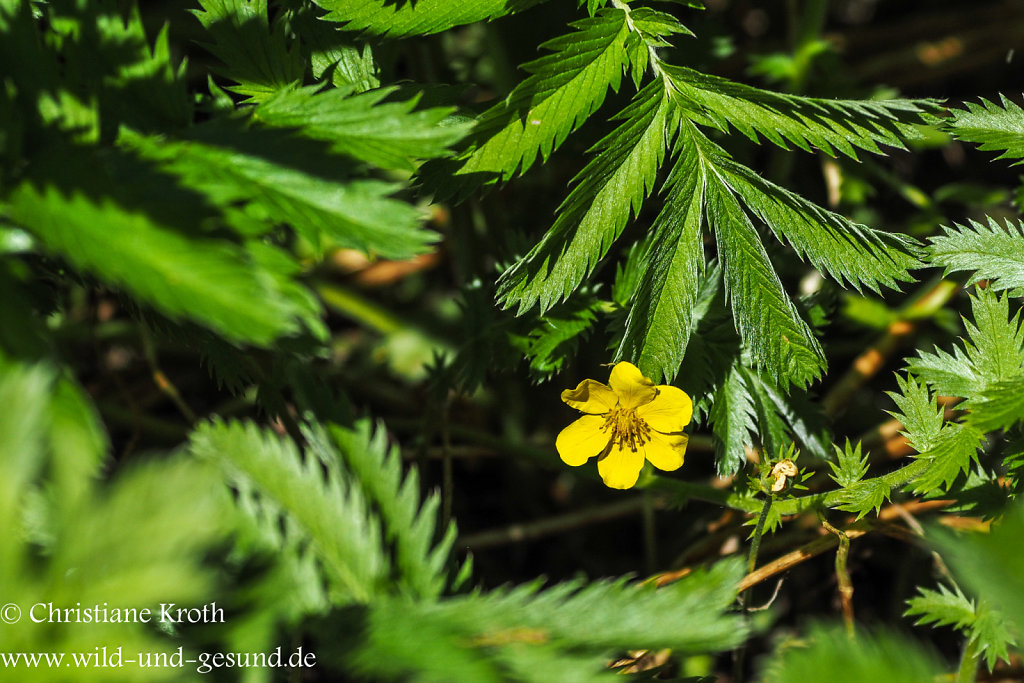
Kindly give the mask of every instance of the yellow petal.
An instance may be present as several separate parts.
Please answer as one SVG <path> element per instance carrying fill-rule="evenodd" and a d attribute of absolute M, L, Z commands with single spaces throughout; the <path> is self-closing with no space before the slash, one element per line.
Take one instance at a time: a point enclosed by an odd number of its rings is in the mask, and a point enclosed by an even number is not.
<path fill-rule="evenodd" d="M 606 447 L 610 439 L 610 433 L 600 430 L 604 423 L 604 417 L 589 415 L 585 415 L 572 423 L 560 432 L 556 440 L 556 449 L 564 462 L 571 466 L 578 466 L 584 464 L 589 458 L 599 455 Z"/>
<path fill-rule="evenodd" d="M 603 414 L 615 408 L 619 397 L 609 387 L 594 380 L 586 379 L 579 383 L 574 390 L 564 390 L 561 394 L 561 399 L 570 406 L 585 413 L 592 414 Z"/>
<path fill-rule="evenodd" d="M 621 489 L 628 489 L 635 485 L 644 463 L 644 455 L 642 450 L 634 452 L 627 447 L 623 449 L 613 443 L 607 455 L 598 461 L 598 471 L 607 487 Z"/>
<path fill-rule="evenodd" d="M 650 441 L 643 445 L 644 456 L 657 468 L 664 471 L 673 471 L 682 466 L 689 435 L 683 434 L 663 434 L 656 432 L 652 432 Z"/>
<path fill-rule="evenodd" d="M 657 391 L 650 379 L 643 376 L 642 372 L 634 365 L 628 362 L 618 362 L 611 372 L 609 383 L 611 387 L 618 396 L 620 406 L 626 409 L 632 409 L 650 402 L 656 397 Z"/>
<path fill-rule="evenodd" d="M 693 408 L 691 398 L 682 390 L 673 386 L 657 385 L 658 394 L 651 402 L 636 409 L 637 415 L 648 423 L 653 429 L 663 433 L 680 432 L 691 421 Z"/>

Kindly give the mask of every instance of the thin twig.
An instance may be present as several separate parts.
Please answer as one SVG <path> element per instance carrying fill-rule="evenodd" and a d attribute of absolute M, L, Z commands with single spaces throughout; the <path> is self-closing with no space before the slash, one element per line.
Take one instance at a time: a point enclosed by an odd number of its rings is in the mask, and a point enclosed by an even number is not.
<path fill-rule="evenodd" d="M 844 621 L 848 635 L 852 638 L 855 634 L 854 613 L 852 600 L 854 589 L 847 567 L 850 544 L 850 539 L 845 532 L 831 525 L 825 518 L 823 513 L 819 511 L 818 516 L 822 526 L 837 537 L 838 545 L 835 562 L 835 567 L 843 614 Z"/>
<path fill-rule="evenodd" d="M 523 524 L 515 524 L 501 528 L 464 536 L 460 538 L 457 545 L 468 547 L 476 550 L 513 543 L 523 542 L 576 529 L 593 524 L 635 514 L 642 511 L 646 504 L 642 495 L 613 503 L 600 505 L 570 513 Z M 660 498 L 654 498 L 650 505 L 655 509 L 665 508 L 665 501 Z"/>
<path fill-rule="evenodd" d="M 793 567 L 809 559 L 838 546 L 839 542 L 835 535 L 827 535 L 814 540 L 748 574 L 739 584 L 738 590 L 744 590 Z M 849 540 L 853 540 L 866 534 L 873 529 L 885 534 L 911 543 L 916 538 L 910 533 L 901 527 L 890 524 L 881 524 L 867 520 L 862 520 L 844 529 L 845 534 Z"/>
<path fill-rule="evenodd" d="M 150 367 L 152 377 L 158 389 L 168 397 L 190 424 L 195 423 L 198 419 L 195 413 L 184 400 L 177 388 L 164 373 L 159 365 L 155 348 L 149 332 L 144 325 L 140 325 L 140 338 L 144 355 Z"/>

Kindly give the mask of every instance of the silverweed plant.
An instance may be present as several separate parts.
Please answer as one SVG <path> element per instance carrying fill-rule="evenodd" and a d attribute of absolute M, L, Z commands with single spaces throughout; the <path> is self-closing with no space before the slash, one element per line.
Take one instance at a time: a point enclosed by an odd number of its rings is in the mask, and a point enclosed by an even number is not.
<path fill-rule="evenodd" d="M 658 0 L 0 0 L 0 679 L 14 681 L 206 680 L 277 681 L 930 681 L 1020 680 L 1024 620 L 1024 362 L 1024 188 L 1012 167 L 1024 161 L 1024 113 L 1014 55 L 1024 34 L 1024 10 L 1006 2 L 958 2 Z"/>

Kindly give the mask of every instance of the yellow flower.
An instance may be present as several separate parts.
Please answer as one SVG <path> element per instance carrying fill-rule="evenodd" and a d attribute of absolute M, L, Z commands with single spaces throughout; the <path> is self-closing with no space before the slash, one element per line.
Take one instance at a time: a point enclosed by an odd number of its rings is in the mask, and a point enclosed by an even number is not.
<path fill-rule="evenodd" d="M 620 362 L 612 369 L 608 386 L 589 379 L 582 381 L 575 389 L 562 391 L 561 397 L 564 402 L 586 414 L 561 431 L 556 440 L 556 448 L 562 460 L 570 466 L 580 466 L 592 457 L 598 456 L 598 470 L 605 484 L 611 488 L 628 489 L 636 483 L 645 460 L 649 460 L 656 468 L 666 471 L 677 470 L 683 463 L 688 437 L 682 430 L 690 422 L 692 415 L 692 400 L 683 390 L 672 386 L 656 385 L 630 362 Z"/>

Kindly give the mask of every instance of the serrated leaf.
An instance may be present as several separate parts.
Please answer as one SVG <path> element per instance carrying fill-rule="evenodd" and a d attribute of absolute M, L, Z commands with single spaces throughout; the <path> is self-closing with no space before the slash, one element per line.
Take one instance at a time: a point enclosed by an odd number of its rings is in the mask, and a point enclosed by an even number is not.
<path fill-rule="evenodd" d="M 1017 642 L 1010 624 L 1001 611 L 992 609 L 983 603 L 977 606 L 957 588 L 953 592 L 941 584 L 938 591 L 918 587 L 919 595 L 908 600 L 908 608 L 903 616 L 917 616 L 916 625 L 929 624 L 936 626 L 951 626 L 967 635 L 969 641 L 978 643 L 978 652 L 984 655 L 990 672 L 999 658 L 1009 662 L 1009 648 Z"/>
<path fill-rule="evenodd" d="M 704 178 L 696 158 L 696 148 L 690 138 L 681 135 L 677 142 L 677 156 L 671 174 L 666 182 L 667 195 L 664 207 L 652 227 L 653 237 L 643 261 L 644 265 L 615 360 L 633 360 L 644 373 L 655 381 L 673 381 L 685 354 L 690 337 L 697 323 L 694 313 L 701 276 L 705 268 L 702 237 Z"/>
<path fill-rule="evenodd" d="M 225 66 L 222 73 L 237 84 L 228 89 L 253 101 L 260 101 L 287 87 L 302 80 L 305 67 L 296 43 L 286 35 L 281 25 L 270 26 L 267 9 L 267 0 L 198 0 L 203 9 L 192 11 L 205 29 L 210 39 L 205 45 Z"/>
<path fill-rule="evenodd" d="M 592 582 L 570 581 L 539 591 L 540 582 L 452 598 L 433 604 L 381 599 L 372 605 L 366 619 L 366 637 L 361 639 L 352 661 L 355 671 L 365 678 L 405 679 L 412 675 L 424 680 L 467 680 L 495 683 L 508 680 L 585 682 L 612 680 L 618 675 L 608 669 L 608 657 L 624 647 L 668 647 L 681 652 L 711 652 L 725 650 L 744 639 L 747 627 L 726 611 L 735 596 L 734 586 L 740 575 L 738 562 L 726 562 L 658 590 L 620 580 Z M 432 642 L 430 649 L 402 647 L 401 643 L 416 639 Z"/>
<path fill-rule="evenodd" d="M 346 30 L 367 32 L 392 37 L 432 34 L 465 24 L 492 19 L 525 10 L 546 0 L 475 0 L 464 2 L 452 2 L 448 0 L 417 0 L 413 2 L 395 2 L 391 0 L 315 0 L 317 5 L 328 11 L 325 20 L 343 23 Z"/>
<path fill-rule="evenodd" d="M 674 34 L 695 35 L 672 15 L 644 7 L 638 7 L 630 10 L 630 17 L 634 30 L 638 31 L 646 44 L 652 47 L 663 47 L 672 45 L 663 39 Z"/>
<path fill-rule="evenodd" d="M 976 620 L 970 632 L 970 637 L 979 643 L 980 649 L 985 658 L 988 669 L 992 671 L 998 660 L 1010 663 L 1010 648 L 1016 646 L 1020 638 L 1019 633 L 1003 610 L 990 608 L 985 602 L 979 604 Z"/>
<path fill-rule="evenodd" d="M 163 170 L 181 177 L 186 184 L 205 194 L 214 196 L 220 204 L 242 201 L 257 206 L 272 220 L 288 222 L 317 248 L 329 245 L 354 248 L 389 258 L 406 258 L 423 252 L 436 235 L 420 228 L 423 216 L 414 206 L 390 197 L 400 187 L 396 184 L 370 179 L 348 179 L 338 173 L 346 168 L 336 159 L 317 150 L 318 145 L 296 141 L 276 131 L 236 130 L 215 124 L 193 127 L 189 138 L 176 140 L 146 136 L 125 137 L 123 141 L 144 158 L 158 163 Z"/>
<path fill-rule="evenodd" d="M 828 627 L 815 626 L 799 646 L 788 645 L 780 647 L 772 659 L 766 658 L 762 678 L 767 683 L 791 683 L 795 681 L 827 680 L 831 683 L 862 683 L 866 681 L 885 681 L 889 683 L 919 683 L 939 678 L 946 667 L 915 643 L 894 632 L 878 631 L 874 633 L 859 631 L 856 638 L 852 638 L 839 626 Z"/>
<path fill-rule="evenodd" d="M 1024 368 L 1020 374 L 1012 379 L 998 381 L 990 384 L 972 398 L 969 405 L 971 410 L 965 419 L 967 424 L 983 432 L 989 432 L 1009 429 L 1018 422 L 1024 419 Z"/>
<path fill-rule="evenodd" d="M 1016 378 L 1024 367 L 1024 330 L 1021 326 L 1019 309 L 1011 318 L 1009 312 L 1009 295 L 1000 296 L 987 290 L 978 290 L 971 299 L 973 321 L 964 320 L 969 340 L 964 340 L 961 346 L 954 347 L 952 354 L 939 349 L 932 353 L 919 351 L 919 358 L 908 361 L 908 368 L 926 380 L 941 394 L 970 398 L 985 391 L 991 384 Z"/>
<path fill-rule="evenodd" d="M 540 46 L 554 52 L 522 67 L 532 74 L 514 89 L 507 99 L 484 112 L 478 120 L 472 135 L 478 143 L 467 151 L 457 175 L 482 174 L 485 181 L 497 178 L 505 180 L 530 168 L 539 155 L 544 160 L 601 105 L 609 88 L 618 92 L 625 58 L 624 44 L 629 33 L 625 12 L 618 10 L 602 10 L 597 17 L 573 23 L 577 31 L 547 42 Z"/>
<path fill-rule="evenodd" d="M 503 274 L 499 282 L 498 298 L 504 308 L 516 306 L 519 314 L 539 304 L 542 313 L 569 295 L 593 269 L 622 231 L 631 214 L 635 215 L 651 190 L 665 153 L 666 127 L 670 104 L 660 83 L 654 82 L 636 96 L 630 105 L 618 115 L 624 122 L 595 146 L 597 154 L 575 178 L 576 186 L 561 206 L 555 223 L 526 257 Z"/>
<path fill-rule="evenodd" d="M 318 80 L 326 80 L 338 88 L 356 92 L 364 92 L 380 86 L 379 72 L 371 44 L 342 39 L 335 24 L 322 20 L 323 12 L 312 4 L 304 5 L 293 11 L 290 28 L 301 38 L 301 46 L 307 54 L 313 77 Z"/>
<path fill-rule="evenodd" d="M 980 104 L 965 101 L 966 110 L 951 110 L 952 118 L 945 121 L 946 126 L 951 129 L 956 139 L 977 144 L 982 151 L 1000 151 L 1004 152 L 996 159 L 1024 159 L 1024 110 L 1000 93 L 1000 105 L 982 98 Z"/>
<path fill-rule="evenodd" d="M 906 378 L 896 375 L 899 392 L 888 392 L 899 409 L 899 413 L 890 413 L 904 425 L 903 433 L 913 448 L 919 452 L 927 451 L 938 442 L 938 437 L 943 425 L 943 412 L 925 382 L 920 382 L 912 375 L 908 374 Z"/>
<path fill-rule="evenodd" d="M 926 588 L 918 587 L 919 595 L 907 600 L 908 607 L 903 616 L 918 617 L 915 621 L 915 625 L 926 624 L 933 624 L 937 626 L 943 626 L 950 625 L 962 630 L 971 625 L 975 619 L 975 604 L 957 588 L 953 591 L 941 584 L 938 591 L 930 590 Z"/>
<path fill-rule="evenodd" d="M 109 185 L 97 160 L 83 153 L 66 153 L 58 161 L 42 162 L 36 168 L 41 180 L 27 180 L 12 191 L 5 210 L 8 217 L 38 237 L 48 251 L 118 287 L 122 287 L 173 318 L 190 318 L 233 340 L 266 345 L 277 337 L 298 331 L 297 319 L 300 314 L 276 289 L 272 279 L 260 272 L 237 246 L 224 240 L 192 238 L 160 225 L 144 213 L 119 205 L 115 188 Z M 84 184 L 63 188 L 47 179 L 54 176 L 79 178 Z M 59 173 L 52 167 L 59 162 Z"/>
<path fill-rule="evenodd" d="M 417 97 L 401 101 L 382 102 L 398 88 L 380 88 L 362 94 L 350 95 L 337 88 L 318 93 L 315 87 L 282 89 L 258 105 L 253 111 L 253 118 L 263 125 L 291 129 L 302 137 L 328 143 L 328 149 L 383 168 L 414 170 L 419 160 L 447 156 L 449 147 L 467 133 L 468 125 L 444 122 L 452 110 L 448 108 L 416 109 Z"/>
<path fill-rule="evenodd" d="M 682 652 L 706 652 L 726 649 L 742 641 L 747 629 L 737 617 L 727 612 L 735 598 L 735 586 L 742 574 L 739 561 L 724 561 L 662 588 L 628 582 L 623 579 L 590 582 L 570 581 L 539 591 L 539 582 L 448 599 L 428 607 L 426 612 L 432 619 L 455 628 L 469 645 L 498 647 L 522 642 L 549 643 L 566 650 L 587 650 L 597 653 L 635 647 L 671 647 Z"/>
<path fill-rule="evenodd" d="M 1024 508 L 1019 501 L 1006 512 L 1003 519 L 992 525 L 991 533 L 966 533 L 955 536 L 946 530 L 932 529 L 929 535 L 938 547 L 960 581 L 979 598 L 979 612 L 998 609 L 999 615 L 989 618 L 987 623 L 980 624 L 986 630 L 977 634 L 981 645 L 992 648 L 991 656 L 1001 656 L 1000 643 L 1015 643 L 1024 631 L 1024 557 L 1020 550 L 1020 539 L 1024 533 Z M 991 661 L 989 651 L 985 655 Z"/>
<path fill-rule="evenodd" d="M 956 423 L 950 423 L 943 427 L 933 445 L 915 457 L 929 461 L 929 468 L 912 483 L 914 493 L 932 493 L 940 489 L 947 491 L 961 473 L 969 471 L 972 463 L 978 463 L 978 451 L 982 444 L 984 434 L 976 428 Z"/>
<path fill-rule="evenodd" d="M 337 604 L 366 602 L 382 589 L 388 570 L 379 520 L 370 511 L 366 496 L 339 468 L 338 463 L 308 455 L 304 458 L 292 442 L 260 429 L 252 424 L 214 422 L 202 425 L 192 434 L 190 450 L 199 457 L 217 462 L 222 468 L 228 480 L 245 489 L 254 489 L 270 508 L 302 529 L 320 558 L 333 589 L 332 599 Z"/>
<path fill-rule="evenodd" d="M 792 144 L 806 151 L 816 148 L 833 157 L 839 152 L 856 160 L 856 148 L 880 154 L 879 143 L 899 149 L 905 148 L 903 140 L 917 136 L 912 125 L 926 122 L 926 113 L 938 111 L 937 103 L 927 100 L 833 100 L 804 97 L 762 90 L 685 68 L 665 65 L 664 69 L 676 90 L 680 107 L 696 124 L 712 126 L 726 133 L 731 125 L 755 142 L 759 142 L 758 133 L 785 150 Z"/>
<path fill-rule="evenodd" d="M 837 462 L 828 462 L 832 471 L 831 478 L 843 488 L 849 487 L 861 480 L 868 471 L 869 463 L 869 455 L 862 453 L 860 440 L 854 448 L 847 439 L 842 449 L 838 445 L 834 446 Z"/>
<path fill-rule="evenodd" d="M 891 496 L 892 486 L 879 478 L 871 478 L 866 480 L 859 481 L 843 489 L 841 496 L 842 504 L 836 507 L 840 510 L 857 513 L 858 519 L 872 511 L 877 513 L 881 507 Z"/>
<path fill-rule="evenodd" d="M 824 426 L 824 421 L 818 402 L 808 392 L 796 391 L 785 392 L 769 380 L 764 373 L 757 374 L 747 371 L 748 382 L 752 383 L 759 405 L 759 412 L 773 412 L 784 425 L 784 430 L 775 436 L 776 445 L 772 447 L 772 453 L 777 454 L 781 446 L 788 447 L 794 438 L 798 441 L 803 451 L 810 455 L 823 461 L 828 461 L 830 454 L 828 447 L 831 441 Z"/>
<path fill-rule="evenodd" d="M 719 475 L 726 476 L 733 474 L 746 462 L 746 448 L 753 444 L 752 434 L 756 433 L 757 427 L 755 420 L 754 402 L 744 377 L 742 368 L 737 360 L 727 374 L 724 381 L 717 389 L 714 395 L 714 401 L 708 413 L 716 448 L 716 464 Z"/>
<path fill-rule="evenodd" d="M 807 324 L 799 315 L 772 266 L 756 231 L 727 185 L 714 170 L 708 172 L 708 221 L 714 228 L 725 279 L 726 288 L 732 307 L 737 330 L 757 366 L 765 369 L 780 383 L 790 382 L 801 387 L 818 377 L 825 368 L 825 359 L 821 348 Z"/>
<path fill-rule="evenodd" d="M 1007 220 L 1002 224 L 989 216 L 987 225 L 970 220 L 967 226 L 955 224 L 953 228 L 942 226 L 943 234 L 929 238 L 930 244 L 928 250 L 932 262 L 945 268 L 944 275 L 960 271 L 971 271 L 969 284 L 988 279 L 990 288 L 997 290 L 1024 288 L 1024 222 Z"/>
<path fill-rule="evenodd" d="M 877 231 L 853 222 L 838 214 L 824 209 L 788 190 L 766 180 L 748 168 L 732 161 L 723 154 L 713 160 L 726 182 L 744 202 L 750 212 L 766 224 L 780 241 L 793 247 L 797 254 L 811 262 L 816 268 L 842 285 L 847 282 L 860 292 L 861 285 L 877 292 L 880 285 L 898 289 L 900 281 L 913 281 L 909 271 L 922 265 L 916 255 L 917 241 L 905 236 Z"/>
<path fill-rule="evenodd" d="M 512 343 L 529 358 L 531 372 L 537 379 L 547 379 L 561 370 L 566 362 L 573 358 L 580 338 L 590 330 L 597 318 L 597 311 L 600 306 L 599 300 L 591 294 L 574 296 L 539 317 L 535 325 L 528 335 L 513 338 Z"/>
<path fill-rule="evenodd" d="M 437 540 L 439 496 L 436 491 L 421 502 L 419 481 L 415 468 L 403 476 L 402 460 L 396 448 L 389 448 L 385 430 L 380 428 L 373 432 L 368 422 L 363 421 L 351 429 L 331 425 L 329 432 L 333 447 L 315 430 L 309 431 L 311 447 L 318 450 L 323 461 L 341 457 L 348 468 L 358 479 L 368 498 L 375 504 L 383 522 L 387 540 L 395 544 L 395 565 L 399 572 L 398 585 L 410 595 L 425 600 L 436 599 L 445 587 L 447 563 L 456 532 L 455 526 L 451 524 Z"/>

